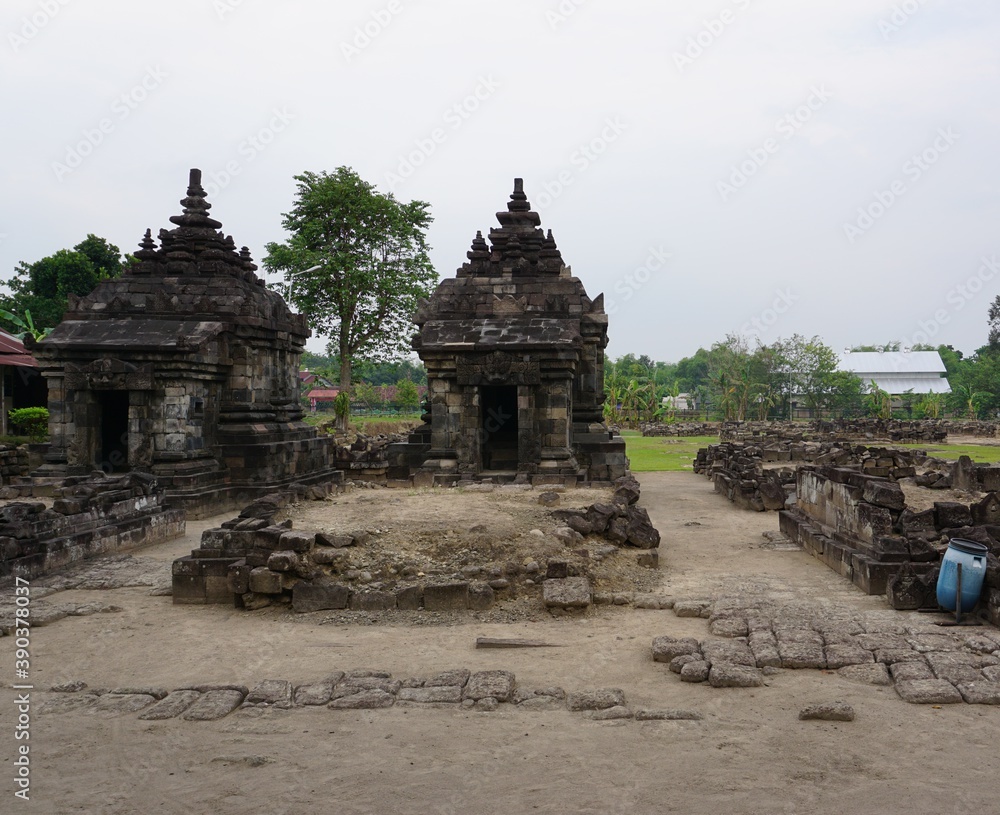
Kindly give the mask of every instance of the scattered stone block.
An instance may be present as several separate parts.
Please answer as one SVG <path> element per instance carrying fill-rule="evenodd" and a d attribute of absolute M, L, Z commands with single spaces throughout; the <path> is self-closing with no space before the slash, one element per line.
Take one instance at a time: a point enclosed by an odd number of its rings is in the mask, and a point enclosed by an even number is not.
<path fill-rule="evenodd" d="M 854 721 L 856 715 L 853 707 L 844 702 L 834 702 L 807 706 L 799 712 L 799 720 L 839 721 L 846 722 Z"/>
<path fill-rule="evenodd" d="M 685 654 L 676 657 L 670 661 L 668 668 L 673 673 L 680 674 L 685 665 L 692 662 L 701 661 L 700 655 L 692 654 Z"/>
<path fill-rule="evenodd" d="M 142 720 L 162 720 L 175 718 L 183 713 L 195 702 L 201 698 L 201 694 L 192 690 L 179 690 L 171 693 L 152 707 L 140 714 L 138 718 Z"/>
<path fill-rule="evenodd" d="M 704 717 L 699 713 L 695 711 L 676 709 L 654 710 L 656 709 L 636 709 L 634 718 L 638 721 L 701 721 Z"/>
<path fill-rule="evenodd" d="M 284 549 L 298 553 L 302 553 L 310 551 L 316 543 L 316 534 L 302 531 L 293 530 L 282 533 L 278 544 Z"/>
<path fill-rule="evenodd" d="M 450 686 L 464 687 L 468 681 L 471 675 L 470 671 L 466 669 L 455 669 L 439 673 L 425 682 L 425 687 Z"/>
<path fill-rule="evenodd" d="M 327 704 L 331 699 L 333 690 L 337 680 L 331 678 L 319 682 L 300 685 L 295 688 L 294 695 L 294 701 L 296 705 L 309 706 L 317 706 Z"/>
<path fill-rule="evenodd" d="M 567 695 L 567 706 L 570 711 L 592 711 L 609 709 L 613 707 L 626 705 L 625 695 L 623 690 L 615 688 L 604 688 L 594 690 L 571 693 Z"/>
<path fill-rule="evenodd" d="M 332 699 L 336 699 L 354 694 L 362 690 L 380 690 L 393 695 L 397 694 L 402 686 L 401 681 L 379 676 L 357 677 L 346 678 L 336 686 L 331 696 Z"/>
<path fill-rule="evenodd" d="M 584 609 L 591 605 L 592 599 L 592 589 L 589 580 L 584 577 L 570 577 L 561 579 L 546 579 L 543 584 L 543 602 L 547 608 L 566 609 Z"/>
<path fill-rule="evenodd" d="M 682 666 L 680 673 L 681 680 L 685 682 L 696 683 L 706 682 L 709 679 L 711 666 L 709 662 L 702 660 L 696 660 L 687 663 Z"/>
<path fill-rule="evenodd" d="M 684 655 L 700 654 L 700 644 L 698 640 L 693 638 L 676 638 L 668 636 L 662 636 L 654 639 L 652 645 L 652 653 L 654 662 L 670 663 L 674 658 Z"/>
<path fill-rule="evenodd" d="M 710 664 L 723 663 L 756 667 L 756 660 L 752 652 L 746 643 L 734 640 L 706 640 L 701 643 L 701 649 L 705 660 Z"/>
<path fill-rule="evenodd" d="M 463 697 L 462 687 L 455 685 L 447 686 L 436 686 L 417 688 L 402 688 L 399 692 L 397 700 L 425 704 L 448 703 L 459 704 Z"/>
<path fill-rule="evenodd" d="M 190 721 L 211 721 L 220 719 L 228 715 L 242 704 L 246 693 L 231 689 L 221 689 L 205 692 L 203 696 L 192 704 L 182 716 L 183 719 Z"/>
<path fill-rule="evenodd" d="M 332 709 L 349 710 L 381 709 L 393 706 L 396 700 L 392 694 L 380 689 L 360 690 L 353 694 L 334 699 L 327 706 Z"/>
<path fill-rule="evenodd" d="M 267 705 L 283 704 L 290 705 L 292 700 L 292 684 L 284 680 L 267 679 L 260 682 L 251 690 L 243 703 L 249 705 L 254 705 L 258 704 Z"/>
<path fill-rule="evenodd" d="M 709 675 L 709 683 L 715 688 L 740 688 L 759 687 L 763 685 L 763 677 L 759 670 L 745 666 L 722 663 L 714 663 L 711 668 Z"/>
<path fill-rule="evenodd" d="M 464 698 L 477 701 L 489 697 L 505 702 L 509 700 L 514 690 L 515 684 L 515 677 L 512 672 L 501 670 L 490 670 L 475 673 L 470 676 L 464 690 Z"/>
<path fill-rule="evenodd" d="M 705 600 L 678 600 L 674 602 L 673 610 L 676 616 L 688 618 L 702 617 L 704 613 L 711 607 L 711 601 Z"/>
<path fill-rule="evenodd" d="M 597 721 L 608 721 L 615 720 L 632 719 L 634 715 L 633 711 L 627 707 L 618 705 L 605 709 L 587 712 L 587 718 Z"/>

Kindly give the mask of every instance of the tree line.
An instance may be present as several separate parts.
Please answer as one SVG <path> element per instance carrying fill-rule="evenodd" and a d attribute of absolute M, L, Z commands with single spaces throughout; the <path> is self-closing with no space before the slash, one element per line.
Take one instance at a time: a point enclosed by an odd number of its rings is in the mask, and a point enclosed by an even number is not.
<path fill-rule="evenodd" d="M 866 416 L 885 418 L 940 418 L 945 416 L 986 419 L 1000 417 L 1000 330 L 994 341 L 967 358 L 950 345 L 913 347 L 911 351 L 936 350 L 941 356 L 952 393 L 917 393 L 889 394 L 873 382 L 838 369 L 839 355 L 818 337 L 807 338 L 797 335 L 771 343 L 751 345 L 745 337 L 734 334 L 675 363 L 655 361 L 646 355 L 628 354 L 605 363 L 605 418 L 612 423 L 636 425 L 643 422 L 675 421 L 679 415 L 726 421 L 791 419 L 805 411 L 810 417 L 847 418 Z M 903 352 L 898 343 L 853 346 L 852 351 Z"/>

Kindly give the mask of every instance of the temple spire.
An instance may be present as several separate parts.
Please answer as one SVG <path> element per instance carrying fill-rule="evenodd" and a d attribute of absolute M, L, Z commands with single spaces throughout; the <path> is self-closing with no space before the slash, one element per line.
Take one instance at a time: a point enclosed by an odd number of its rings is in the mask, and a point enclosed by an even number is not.
<path fill-rule="evenodd" d="M 206 200 L 207 194 L 201 184 L 202 173 L 200 169 L 195 168 L 190 170 L 187 194 L 180 202 L 184 208 L 182 215 L 169 217 L 170 222 L 179 226 L 197 228 L 218 229 L 222 226 L 220 222 L 208 216 L 208 210 L 212 207 Z"/>

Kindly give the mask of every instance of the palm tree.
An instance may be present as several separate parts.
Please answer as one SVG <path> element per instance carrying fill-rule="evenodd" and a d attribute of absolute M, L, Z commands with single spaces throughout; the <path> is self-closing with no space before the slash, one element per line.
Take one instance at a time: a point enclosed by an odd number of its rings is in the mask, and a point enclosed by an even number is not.
<path fill-rule="evenodd" d="M 876 417 L 884 419 L 890 419 L 892 410 L 892 399 L 890 394 L 879 387 L 875 380 L 871 380 L 869 384 L 869 391 L 865 398 L 866 406 L 870 414 Z"/>

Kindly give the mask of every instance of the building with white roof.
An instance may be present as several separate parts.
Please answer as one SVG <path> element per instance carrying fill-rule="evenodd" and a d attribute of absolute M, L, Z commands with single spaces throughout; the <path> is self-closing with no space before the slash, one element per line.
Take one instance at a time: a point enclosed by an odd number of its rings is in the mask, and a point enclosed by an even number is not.
<path fill-rule="evenodd" d="M 938 351 L 888 351 L 884 352 L 846 352 L 841 355 L 839 369 L 858 376 L 867 386 L 872 380 L 883 390 L 892 395 L 899 395 L 911 390 L 914 394 L 941 393 L 950 393 L 951 389 L 946 376 L 946 369 Z"/>

